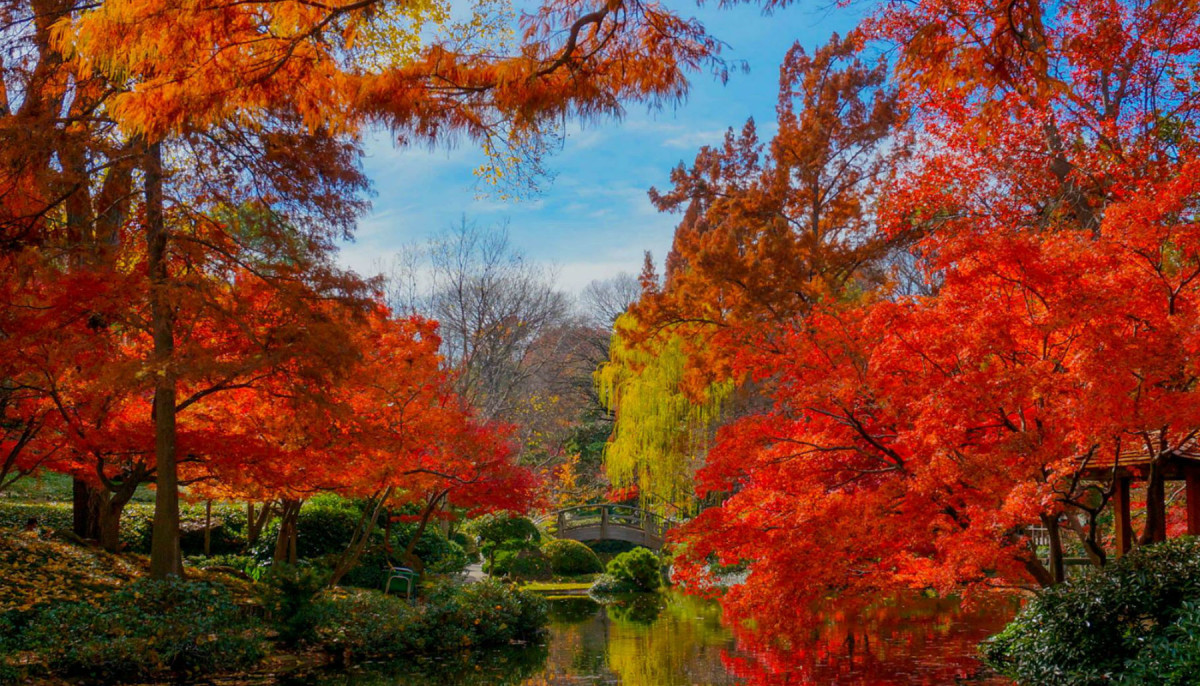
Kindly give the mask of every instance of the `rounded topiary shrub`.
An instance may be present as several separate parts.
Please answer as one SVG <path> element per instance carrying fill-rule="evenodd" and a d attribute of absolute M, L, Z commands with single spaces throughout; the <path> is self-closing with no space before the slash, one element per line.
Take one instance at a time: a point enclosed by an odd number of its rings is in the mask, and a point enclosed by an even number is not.
<path fill-rule="evenodd" d="M 1099 571 L 1043 591 L 1000 633 L 980 648 L 986 662 L 996 670 L 1022 684 L 1054 684 L 1064 686 L 1090 686 L 1094 684 L 1162 685 L 1190 684 L 1196 668 L 1200 668 L 1200 618 L 1195 609 L 1200 603 L 1200 539 L 1185 537 L 1141 548 Z"/>
<path fill-rule="evenodd" d="M 199 675 L 222 671 L 233 671 L 250 666 L 262 657 L 260 629 L 233 601 L 227 589 L 217 584 L 172 579 L 164 581 L 138 580 L 94 604 L 83 602 L 58 603 L 42 611 L 25 630 L 23 643 L 40 654 L 50 669 L 63 676 L 82 677 L 101 683 L 144 681 L 167 675 Z"/>
<path fill-rule="evenodd" d="M 552 541 L 543 546 L 542 550 L 549 561 L 552 572 L 559 575 L 573 575 L 599 573 L 604 569 L 599 557 L 587 546 L 577 541 L 566 539 Z"/>
<path fill-rule="evenodd" d="M 485 571 L 494 576 L 506 576 L 521 579 L 548 579 L 551 575 L 551 567 L 546 555 L 536 548 L 527 550 L 501 550 L 495 554 L 493 562 L 485 566 Z"/>
<path fill-rule="evenodd" d="M 597 579 L 592 588 L 593 593 L 603 595 L 608 594 L 650 592 L 657 590 L 662 584 L 661 566 L 658 556 L 647 548 L 638 548 L 619 555 L 608 563 L 606 573 Z"/>

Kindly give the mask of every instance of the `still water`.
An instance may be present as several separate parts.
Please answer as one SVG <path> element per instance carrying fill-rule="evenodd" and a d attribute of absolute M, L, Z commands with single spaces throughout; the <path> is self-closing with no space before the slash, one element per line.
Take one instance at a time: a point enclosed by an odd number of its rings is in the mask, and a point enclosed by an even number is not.
<path fill-rule="evenodd" d="M 960 684 L 995 686 L 1008 683 L 984 672 L 975 656 L 977 643 L 1000 629 L 1016 610 L 1013 603 L 1003 599 L 966 611 L 951 600 L 917 597 L 880 603 L 849 615 L 832 608 L 810 626 L 798 627 L 790 643 L 768 640 L 747 631 L 736 634 L 724 624 L 717 603 L 676 594 L 643 597 L 620 605 L 601 606 L 584 597 L 552 600 L 550 630 L 541 644 L 457 656 L 444 661 L 360 665 L 348 672 L 329 673 L 314 681 L 325 686 L 719 686 L 745 683 L 749 686 L 854 685 L 858 686 Z"/>

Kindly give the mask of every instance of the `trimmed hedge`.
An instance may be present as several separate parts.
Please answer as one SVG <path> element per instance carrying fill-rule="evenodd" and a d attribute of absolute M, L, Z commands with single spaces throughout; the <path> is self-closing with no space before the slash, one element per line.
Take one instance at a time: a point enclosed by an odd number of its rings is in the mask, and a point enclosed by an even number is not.
<path fill-rule="evenodd" d="M 604 571 L 604 567 L 599 558 L 589 547 L 577 541 L 566 539 L 560 539 L 549 542 L 541 549 L 548 559 L 550 567 L 554 574 L 561 575 L 577 575 L 598 573 Z"/>

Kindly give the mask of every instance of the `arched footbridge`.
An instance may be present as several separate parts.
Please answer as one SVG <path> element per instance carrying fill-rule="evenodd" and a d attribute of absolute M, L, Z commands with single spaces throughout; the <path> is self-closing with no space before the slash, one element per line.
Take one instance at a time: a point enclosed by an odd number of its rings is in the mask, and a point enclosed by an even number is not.
<path fill-rule="evenodd" d="M 638 507 L 613 504 L 597 504 L 572 507 L 547 514 L 538 521 L 554 528 L 552 533 L 555 537 L 583 541 L 615 540 L 628 542 L 656 550 L 663 546 L 666 532 L 677 523 Z"/>

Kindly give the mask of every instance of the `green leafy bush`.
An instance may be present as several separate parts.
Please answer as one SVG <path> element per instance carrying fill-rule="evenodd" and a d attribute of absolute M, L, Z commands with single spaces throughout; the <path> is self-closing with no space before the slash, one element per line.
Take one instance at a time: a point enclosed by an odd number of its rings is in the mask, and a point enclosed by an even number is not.
<path fill-rule="evenodd" d="M 595 552 L 585 545 L 577 541 L 566 539 L 558 539 L 550 542 L 543 546 L 542 551 L 548 559 L 553 573 L 560 575 L 573 575 L 598 573 L 604 571 L 604 567 Z"/>
<path fill-rule="evenodd" d="M 330 608 L 318 633 L 319 640 L 329 652 L 357 659 L 374 658 L 408 654 L 432 654 L 458 651 L 462 648 L 506 644 L 514 640 L 535 638 L 548 620 L 546 604 L 540 597 L 491 581 L 462 587 L 445 584 L 437 586 L 429 593 L 425 602 L 414 605 L 399 598 L 372 591 L 343 591 L 328 602 Z"/>
<path fill-rule="evenodd" d="M 494 576 L 507 576 L 525 580 L 546 579 L 551 576 L 551 562 L 541 550 L 535 549 L 509 550 L 503 549 L 496 552 L 493 561 L 485 566 L 485 571 Z"/>
<path fill-rule="evenodd" d="M 224 586 L 201 582 L 186 582 L 174 579 L 165 581 L 139 580 L 106 597 L 98 606 L 80 602 L 54 604 L 37 615 L 24 632 L 23 643 L 40 653 L 51 670 L 63 676 L 85 677 L 104 683 L 143 681 L 169 674 L 201 674 L 245 668 L 262 658 L 259 628 L 236 606 Z"/>
<path fill-rule="evenodd" d="M 15 652 L 21 648 L 21 629 L 17 612 L 0 612 L 0 684 L 15 683 L 22 677 L 22 671 L 17 662 Z"/>
<path fill-rule="evenodd" d="M 486 560 L 493 561 L 499 551 L 517 551 L 537 548 L 541 538 L 541 533 L 532 521 L 523 517 L 516 517 L 503 513 L 496 513 L 483 516 L 469 523 L 468 528 L 479 540 L 479 549 Z"/>
<path fill-rule="evenodd" d="M 219 567 L 226 567 L 242 573 L 255 580 L 259 579 L 270 567 L 250 555 L 226 554 L 209 556 L 195 556 L 188 559 L 189 564 L 201 569 L 207 569 Z"/>
<path fill-rule="evenodd" d="M 414 548 L 414 553 L 422 560 L 428 572 L 449 574 L 462 571 L 471 560 L 460 544 L 447 538 L 438 528 L 427 527 Z M 398 552 L 403 551 L 416 531 L 417 522 L 394 525 L 392 549 Z"/>
<path fill-rule="evenodd" d="M 362 515 L 361 510 L 354 502 L 339 498 L 321 497 L 305 503 L 297 516 L 296 540 L 298 558 L 316 558 L 328 555 L 335 555 L 344 552 L 349 545 L 359 525 Z"/>
<path fill-rule="evenodd" d="M 608 563 L 606 572 L 616 586 L 628 592 L 649 592 L 657 590 L 662 584 L 662 579 L 659 559 L 653 552 L 645 548 L 638 548 L 619 555 Z"/>
<path fill-rule="evenodd" d="M 1197 625 L 1194 604 L 1200 601 L 1200 539 L 1185 537 L 1138 549 L 1100 571 L 1042 592 L 1000 633 L 980 648 L 985 660 L 996 670 L 1023 684 L 1054 684 L 1064 686 L 1086 686 L 1117 683 L 1138 684 L 1163 684 L 1184 683 L 1157 679 L 1178 665 L 1189 665 L 1196 659 Z M 1136 678 L 1125 675 L 1127 671 L 1142 675 Z"/>
<path fill-rule="evenodd" d="M 1188 686 L 1196 683 L 1200 670 L 1200 602 L 1186 602 L 1177 619 L 1151 639 L 1147 641 L 1135 657 L 1127 662 L 1121 675 L 1120 683 L 1130 686 L 1138 685 L 1151 686 Z"/>
<path fill-rule="evenodd" d="M 413 552 L 425 566 L 425 571 L 436 574 L 454 574 L 462 571 L 471 560 L 459 544 L 447 539 L 438 529 L 426 527 Z M 375 543 L 361 557 L 357 566 L 340 582 L 344 585 L 365 588 L 382 588 L 386 580 L 388 560 L 384 553 L 381 535 L 379 541 Z M 417 523 L 405 523 L 393 527 L 392 550 L 392 562 L 399 563 L 395 558 L 401 554 L 417 527 Z"/>
<path fill-rule="evenodd" d="M 330 575 L 326 569 L 282 564 L 275 564 L 270 567 L 255 588 L 258 599 L 270 621 L 276 626 L 282 640 L 286 643 L 292 645 L 312 640 L 326 607 L 316 602 L 316 596 L 324 590 Z"/>

